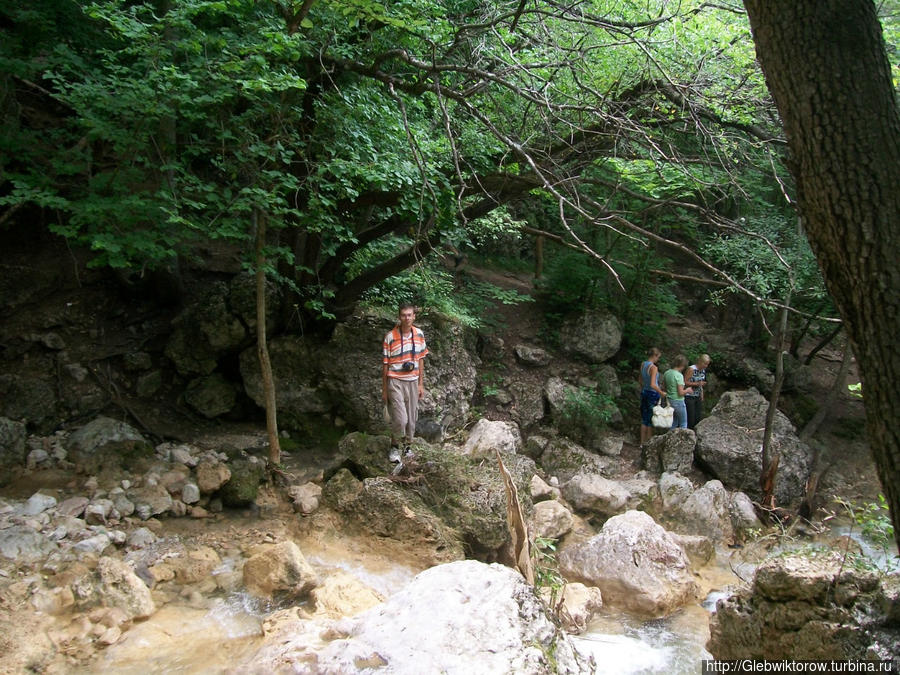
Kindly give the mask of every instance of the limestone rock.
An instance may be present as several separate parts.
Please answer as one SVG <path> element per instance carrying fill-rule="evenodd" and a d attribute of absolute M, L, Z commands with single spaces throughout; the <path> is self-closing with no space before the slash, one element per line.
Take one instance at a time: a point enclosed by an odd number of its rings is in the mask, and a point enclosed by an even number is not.
<path fill-rule="evenodd" d="M 24 516 L 34 516 L 49 510 L 57 505 L 57 498 L 38 492 L 32 495 L 25 503 L 21 509 L 20 513 Z"/>
<path fill-rule="evenodd" d="M 208 494 L 216 491 L 231 478 L 231 471 L 224 463 L 208 461 L 200 461 L 196 468 L 196 475 L 198 488 L 202 494 Z"/>
<path fill-rule="evenodd" d="M 24 424 L 4 417 L 0 417 L 0 485 L 3 485 L 9 469 L 22 466 L 25 461 L 27 432 Z"/>
<path fill-rule="evenodd" d="M 655 473 L 673 472 L 686 473 L 690 471 L 693 464 L 695 447 L 697 442 L 695 433 L 692 429 L 670 429 L 664 434 L 654 436 L 642 449 L 642 464 L 645 469 Z"/>
<path fill-rule="evenodd" d="M 897 664 L 896 644 L 900 644 L 900 627 L 890 619 L 891 585 L 897 583 L 896 576 L 880 575 L 848 562 L 841 553 L 820 551 L 812 554 L 795 553 L 766 560 L 758 567 L 752 588 L 717 602 L 716 612 L 711 618 L 708 648 L 717 659 L 733 659 L 737 658 L 810 660 L 891 659 Z"/>
<path fill-rule="evenodd" d="M 106 417 L 98 417 L 76 431 L 69 437 L 68 449 L 73 460 L 81 463 L 93 470 L 111 466 L 134 467 L 139 461 L 147 459 L 152 455 L 153 448 L 147 440 L 135 429 L 126 423 Z"/>
<path fill-rule="evenodd" d="M 345 617 L 354 616 L 375 606 L 384 601 L 384 597 L 376 591 L 345 571 L 340 570 L 335 572 L 331 572 L 323 579 L 321 585 L 311 590 L 311 598 L 314 604 L 316 616 L 322 616 L 335 619 Z"/>
<path fill-rule="evenodd" d="M 146 520 L 154 516 L 166 513 L 173 507 L 173 502 L 172 498 L 166 489 L 162 486 L 157 484 L 138 488 L 132 488 L 127 491 L 127 497 L 135 505 L 135 512 L 142 520 Z"/>
<path fill-rule="evenodd" d="M 167 560 L 167 565 L 173 570 L 175 579 L 179 584 L 191 584 L 200 582 L 210 577 L 215 569 L 221 565 L 221 559 L 214 549 L 207 546 L 204 546 L 188 551 L 185 555 L 173 558 Z"/>
<path fill-rule="evenodd" d="M 588 511 L 605 516 L 611 516 L 626 511 L 634 500 L 632 495 L 621 483 L 607 479 L 597 474 L 578 474 L 562 486 L 562 493 L 566 500 L 578 511 Z"/>
<path fill-rule="evenodd" d="M 240 320 L 228 310 L 228 291 L 225 283 L 217 282 L 205 288 L 201 296 L 197 298 L 177 316 L 174 322 L 174 329 L 165 348 L 165 354 L 172 360 L 181 375 L 207 375 L 215 370 L 218 358 L 235 351 L 245 339 L 246 331 Z"/>
<path fill-rule="evenodd" d="M 560 569 L 566 578 L 598 587 L 607 606 L 618 607 L 641 614 L 657 617 L 669 614 L 695 598 L 698 588 L 690 569 L 690 561 L 680 544 L 648 515 L 638 511 L 629 511 L 606 521 L 601 532 L 586 542 L 563 550 L 559 556 Z"/>
<path fill-rule="evenodd" d="M 293 541 L 287 540 L 274 545 L 248 559 L 243 568 L 243 582 L 248 591 L 260 597 L 270 597 L 284 595 L 292 597 L 301 597 L 309 593 L 319 583 L 316 575 L 302 554 L 299 548 Z"/>
<path fill-rule="evenodd" d="M 664 510 L 674 510 L 685 502 L 694 492 L 694 486 L 690 479 L 676 472 L 667 472 L 662 474 L 658 484 Z"/>
<path fill-rule="evenodd" d="M 762 525 L 756 513 L 755 507 L 749 497 L 742 492 L 736 492 L 731 495 L 729 506 L 729 511 L 731 518 L 733 528 L 736 534 L 740 535 L 751 529 L 761 529 Z"/>
<path fill-rule="evenodd" d="M 72 585 L 79 606 L 90 607 L 99 604 L 120 609 L 128 619 L 142 619 L 150 617 L 156 610 L 149 588 L 134 572 L 129 565 L 115 558 L 109 557 L 101 557 L 95 571 L 89 572 Z"/>
<path fill-rule="evenodd" d="M 563 602 L 560 615 L 564 628 L 570 633 L 583 633 L 592 619 L 598 614 L 602 607 L 602 594 L 599 588 L 584 585 L 578 582 L 566 584 L 563 590 L 562 597 Z"/>
<path fill-rule="evenodd" d="M 549 365 L 551 358 L 549 353 L 540 348 L 524 344 L 516 344 L 513 349 L 515 355 L 518 361 L 526 365 L 539 367 Z"/>
<path fill-rule="evenodd" d="M 30 527 L 23 525 L 14 525 L 0 531 L 0 555 L 7 559 L 23 563 L 30 563 L 37 562 L 58 549 L 58 545 Z"/>
<path fill-rule="evenodd" d="M 574 442 L 564 438 L 556 438 L 549 441 L 540 457 L 540 464 L 548 474 L 557 476 L 560 481 L 567 481 L 577 474 L 603 474 L 613 462 L 607 457 L 603 457 L 586 449 Z"/>
<path fill-rule="evenodd" d="M 622 326 L 621 321 L 610 313 L 598 310 L 589 310 L 583 314 L 573 319 L 564 321 L 560 329 L 560 342 L 564 351 L 577 357 L 583 358 L 591 363 L 601 363 L 612 357 L 620 349 L 622 337 Z"/>
<path fill-rule="evenodd" d="M 495 449 L 502 454 L 515 454 L 522 448 L 522 439 L 518 427 L 515 423 L 481 419 L 473 427 L 461 453 L 468 455 L 487 455 L 492 456 Z"/>
<path fill-rule="evenodd" d="M 761 498 L 759 483 L 762 463 L 762 440 L 768 403 L 755 389 L 745 391 L 730 391 L 725 393 L 707 418 L 701 421 L 696 428 L 698 440 L 696 453 L 698 461 L 729 488 L 744 491 L 753 499 Z M 781 412 L 777 412 L 773 429 L 772 444 L 773 450 L 780 453 L 781 457 L 775 488 L 775 496 L 780 504 L 786 505 L 804 496 L 812 459 L 812 452 L 809 446 L 798 438 L 792 424 Z"/>
<path fill-rule="evenodd" d="M 733 539 L 733 531 L 730 510 L 730 497 L 721 482 L 717 480 L 708 482 L 689 496 L 678 508 L 674 516 L 679 525 L 677 529 L 681 532 L 705 536 L 717 542 L 731 543 Z"/>
<path fill-rule="evenodd" d="M 294 510 L 305 515 L 311 514 L 318 509 L 320 499 L 322 492 L 322 487 L 315 483 L 309 482 L 299 486 L 291 486 L 289 489 L 289 494 L 293 502 Z"/>
<path fill-rule="evenodd" d="M 266 646 L 243 668 L 257 672 L 271 672 L 280 669 L 303 671 L 312 660 L 318 672 L 349 673 L 377 667 L 398 675 L 420 675 L 424 673 L 515 673 L 519 675 L 536 675 L 551 672 L 566 674 L 590 671 L 590 663 L 579 664 L 573 646 L 546 615 L 539 599 L 518 573 L 508 567 L 468 560 L 433 567 L 419 574 L 409 585 L 382 604 L 352 618 L 337 623 L 323 636 L 330 642 L 315 655 L 308 630 L 304 634 L 301 621 L 286 625 L 267 638 Z"/>
<path fill-rule="evenodd" d="M 535 504 L 532 519 L 532 531 L 535 536 L 551 539 L 559 539 L 571 530 L 574 519 L 572 513 L 556 500 L 549 500 Z"/>
<path fill-rule="evenodd" d="M 237 393 L 234 385 L 218 372 L 209 375 L 200 377 L 191 381 L 184 393 L 184 400 L 195 410 L 205 417 L 211 419 L 228 413 L 235 405 L 237 398 Z"/>
<path fill-rule="evenodd" d="M 324 486 L 322 499 L 331 508 L 341 513 L 346 520 L 378 536 L 384 536 L 432 551 L 434 562 L 463 558 L 463 550 L 459 535 L 433 513 L 416 493 L 405 489 L 385 477 L 371 478 L 359 481 L 347 469 L 341 469 Z"/>

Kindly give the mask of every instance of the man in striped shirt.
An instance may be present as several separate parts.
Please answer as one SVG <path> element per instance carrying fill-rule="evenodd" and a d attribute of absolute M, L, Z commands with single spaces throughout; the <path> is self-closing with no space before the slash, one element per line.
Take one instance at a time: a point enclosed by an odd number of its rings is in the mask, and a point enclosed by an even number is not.
<path fill-rule="evenodd" d="M 384 337 L 383 348 L 383 363 L 382 394 L 383 400 L 390 403 L 391 421 L 391 447 L 389 458 L 392 462 L 400 462 L 400 445 L 401 439 L 405 453 L 410 453 L 410 444 L 415 433 L 418 410 L 418 402 L 424 395 L 424 358 L 428 353 L 423 332 L 413 325 L 415 318 L 415 306 L 406 302 L 399 309 L 399 323 Z"/>

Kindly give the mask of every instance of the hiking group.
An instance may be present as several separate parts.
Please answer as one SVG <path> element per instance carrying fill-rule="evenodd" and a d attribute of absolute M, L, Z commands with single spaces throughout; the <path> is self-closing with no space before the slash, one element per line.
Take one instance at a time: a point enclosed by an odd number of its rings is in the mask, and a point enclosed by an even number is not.
<path fill-rule="evenodd" d="M 686 356 L 680 354 L 675 357 L 670 368 L 662 376 L 664 388 L 660 386 L 658 364 L 661 354 L 659 348 L 653 347 L 648 350 L 646 359 L 641 365 L 639 381 L 641 388 L 640 410 L 641 416 L 640 443 L 644 445 L 653 435 L 653 408 L 665 398 L 674 411 L 672 428 L 694 428 L 703 416 L 704 389 L 707 383 L 707 369 L 712 361 L 707 354 L 702 354 L 694 365 L 689 365 Z"/>
<path fill-rule="evenodd" d="M 403 459 L 411 454 L 411 443 L 415 435 L 419 401 L 424 397 L 424 359 L 429 354 L 423 330 L 415 326 L 415 306 L 409 302 L 399 306 L 397 323 L 385 336 L 383 342 L 382 397 L 385 407 L 385 420 L 390 426 L 391 442 L 389 460 L 401 468 Z M 651 347 L 641 365 L 639 380 L 641 390 L 640 403 L 641 422 L 639 443 L 643 446 L 653 435 L 653 408 L 665 398 L 674 411 L 672 428 L 694 428 L 703 417 L 704 390 L 707 383 L 707 369 L 711 362 L 708 354 L 702 354 L 692 366 L 683 354 L 676 355 L 670 367 L 663 375 L 661 387 L 658 364 L 662 354 L 658 348 Z"/>

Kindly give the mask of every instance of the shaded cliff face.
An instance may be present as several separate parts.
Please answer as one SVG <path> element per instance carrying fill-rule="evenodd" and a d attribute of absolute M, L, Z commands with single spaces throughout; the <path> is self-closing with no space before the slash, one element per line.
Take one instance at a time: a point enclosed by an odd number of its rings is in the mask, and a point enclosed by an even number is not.
<path fill-rule="evenodd" d="M 256 347 L 253 279 L 244 273 L 186 270 L 173 274 L 144 278 L 85 268 L 85 259 L 54 238 L 31 239 L 19 232 L 4 232 L 0 238 L 7 245 L 0 294 L 0 416 L 39 434 L 82 423 L 102 412 L 123 414 L 145 432 L 158 438 L 187 438 L 198 429 L 220 421 L 257 423 L 264 418 Z M 301 430 L 335 424 L 372 432 L 381 431 L 381 342 L 395 319 L 385 314 L 360 313 L 339 324 L 328 338 L 283 331 L 277 318 L 278 289 L 273 286 L 268 292 L 270 348 L 278 386 L 279 420 L 282 429 Z M 443 431 L 458 428 L 466 422 L 477 386 L 476 332 L 443 317 L 422 312 L 416 324 L 424 328 L 431 353 L 426 364 L 427 392 L 419 416 Z M 14 447 L 12 463 L 24 463 Z"/>

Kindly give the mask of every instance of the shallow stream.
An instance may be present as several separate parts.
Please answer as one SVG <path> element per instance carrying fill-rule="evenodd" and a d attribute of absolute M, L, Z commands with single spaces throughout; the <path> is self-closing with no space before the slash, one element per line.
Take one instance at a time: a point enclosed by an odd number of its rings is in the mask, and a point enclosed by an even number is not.
<path fill-rule="evenodd" d="M 134 625 L 119 643 L 108 648 L 86 672 L 102 671 L 138 675 L 149 673 L 211 673 L 224 672 L 256 651 L 262 643 L 261 627 L 264 616 L 273 610 L 244 593 L 235 593 L 222 598 L 209 599 L 202 608 L 170 603 L 145 622 Z M 625 674 L 693 674 L 699 671 L 701 659 L 710 658 L 704 647 L 709 636 L 709 618 L 716 599 L 727 593 L 715 589 L 704 602 L 689 606 L 666 618 L 648 621 L 615 610 L 604 611 L 591 624 L 587 632 L 572 638 L 579 650 L 594 657 L 597 666 L 596 673 Z M 343 559 L 334 549 L 311 553 L 306 559 L 321 573 L 337 568 L 349 573 L 386 596 L 397 592 L 412 580 L 418 570 L 401 565 L 386 565 L 384 560 L 368 559 L 356 552 Z M 721 589 L 739 582 L 721 559 L 703 569 L 701 584 Z"/>

